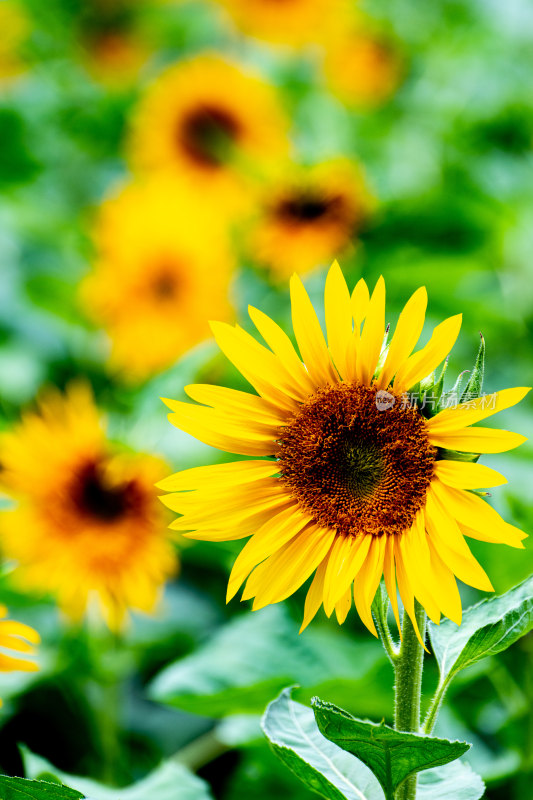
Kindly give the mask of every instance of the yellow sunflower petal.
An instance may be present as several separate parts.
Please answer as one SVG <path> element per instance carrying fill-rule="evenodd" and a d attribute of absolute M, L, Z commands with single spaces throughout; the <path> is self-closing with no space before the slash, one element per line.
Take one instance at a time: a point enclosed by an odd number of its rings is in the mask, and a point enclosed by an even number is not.
<path fill-rule="evenodd" d="M 354 583 L 354 600 L 358 614 L 365 625 L 374 636 L 378 636 L 371 611 L 371 606 L 383 572 L 383 565 L 385 553 L 386 537 L 373 537 L 367 559 L 360 570 Z"/>
<path fill-rule="evenodd" d="M 378 281 L 371 297 L 357 353 L 356 364 L 357 377 L 360 382 L 368 384 L 371 380 L 376 368 L 381 351 L 385 332 L 385 283 L 382 275 Z"/>
<path fill-rule="evenodd" d="M 351 296 L 351 304 L 355 330 L 359 338 L 360 326 L 367 315 L 370 301 L 370 296 L 367 284 L 363 278 L 361 278 L 356 285 Z"/>
<path fill-rule="evenodd" d="M 0 623 L 0 636 L 21 637 L 32 644 L 39 644 L 41 640 L 39 633 L 31 627 L 15 620 L 5 620 Z"/>
<path fill-rule="evenodd" d="M 442 613 L 458 625 L 461 625 L 462 615 L 462 608 L 460 595 L 455 578 L 452 571 L 448 568 L 441 558 L 437 549 L 430 538 L 428 538 L 428 544 L 430 553 L 431 567 L 431 580 L 432 594 Z"/>
<path fill-rule="evenodd" d="M 419 339 L 423 328 L 427 303 L 427 292 L 425 287 L 420 287 L 409 299 L 401 313 L 393 336 L 388 351 L 383 368 L 378 378 L 376 385 L 380 388 L 386 388 L 397 371 L 403 366 Z"/>
<path fill-rule="evenodd" d="M 458 336 L 463 316 L 459 314 L 448 319 L 436 326 L 428 343 L 420 350 L 411 355 L 397 373 L 394 382 L 395 389 L 401 392 L 409 389 L 434 371 L 450 352 Z"/>
<path fill-rule="evenodd" d="M 301 390 L 300 396 L 302 400 L 315 391 L 316 387 L 300 359 L 289 337 L 270 317 L 254 307 L 250 306 L 248 308 L 251 319 L 265 341 L 289 373 L 294 375 Z"/>
<path fill-rule="evenodd" d="M 428 436 L 430 443 L 437 447 L 469 453 L 498 453 L 507 451 L 515 448 L 527 441 L 527 437 L 520 434 L 504 430 L 489 428 L 480 426 L 435 434 L 428 430 Z"/>
<path fill-rule="evenodd" d="M 471 401 L 460 404 L 454 408 L 445 409 L 427 422 L 428 430 L 433 434 L 439 435 L 449 431 L 457 432 L 458 430 L 482 420 L 498 412 L 513 406 L 522 400 L 529 391 L 530 387 L 516 387 L 485 395 Z"/>
<path fill-rule="evenodd" d="M 293 326 L 300 353 L 312 379 L 317 387 L 338 383 L 338 377 L 333 367 L 327 346 L 315 311 L 307 293 L 299 277 L 295 274 L 291 279 L 290 286 Z"/>
<path fill-rule="evenodd" d="M 262 526 L 252 537 L 241 551 L 234 564 L 228 582 L 226 602 L 230 601 L 235 595 L 252 570 L 261 562 L 274 553 L 298 534 L 302 528 L 310 522 L 310 517 L 295 505 L 283 510 Z"/>
<path fill-rule="evenodd" d="M 432 489 L 448 512 L 458 523 L 479 532 L 479 540 L 503 543 L 516 548 L 523 549 L 522 539 L 527 536 L 513 526 L 505 522 L 502 518 L 485 500 L 470 492 L 446 486 L 438 482 L 432 483 Z"/>
<path fill-rule="evenodd" d="M 279 471 L 279 466 L 276 461 L 258 460 L 248 460 L 201 467 L 196 467 L 173 474 L 155 484 L 160 490 L 172 492 L 205 489 L 210 490 L 219 488 L 224 489 L 234 486 L 240 486 L 245 483 L 271 477 Z"/>
<path fill-rule="evenodd" d="M 373 537 L 363 535 L 355 537 L 338 536 L 334 541 L 328 563 L 324 586 L 324 606 L 327 616 L 331 614 L 336 604 L 348 589 L 361 569 L 368 556 Z"/>
<path fill-rule="evenodd" d="M 394 556 L 395 542 L 396 536 L 387 536 L 386 547 L 384 561 L 384 576 L 385 584 L 399 632 L 401 627 L 398 604 Z"/>
<path fill-rule="evenodd" d="M 411 620 L 416 636 L 426 651 L 427 649 L 422 639 L 416 618 L 414 602 L 414 590 L 409 580 L 401 550 L 399 546 L 395 546 L 396 573 L 398 582 L 398 587 L 401 599 L 404 607 L 404 611 Z"/>
<path fill-rule="evenodd" d="M 301 586 L 326 557 L 335 535 L 334 531 L 311 524 L 254 570 L 247 583 L 242 599 L 255 598 L 253 606 L 254 610 L 284 600 Z"/>
<path fill-rule="evenodd" d="M 286 414 L 272 406 L 259 396 L 229 388 L 210 384 L 193 384 L 184 387 L 184 390 L 191 399 L 198 403 L 214 408 L 217 412 L 228 415 L 231 421 L 236 415 L 239 419 L 244 414 L 248 420 L 260 423 L 265 425 L 278 426 L 286 420 Z"/>
<path fill-rule="evenodd" d="M 350 346 L 353 337 L 352 326 L 352 315 L 350 294 L 342 272 L 336 260 L 329 270 L 325 286 L 325 311 L 327 335 L 330 352 L 341 377 L 346 379 L 348 374 L 347 360 Z"/>
<path fill-rule="evenodd" d="M 338 623 L 343 624 L 350 610 L 351 606 L 351 599 L 352 593 L 350 587 L 343 596 L 335 606 L 335 611 Z"/>
<path fill-rule="evenodd" d="M 460 489 L 476 489 L 494 487 L 507 483 L 507 479 L 500 473 L 482 464 L 470 462 L 464 462 L 453 460 L 440 460 L 435 463 L 434 468 L 434 476 L 445 484 L 452 487 Z"/>
<path fill-rule="evenodd" d="M 0 672 L 5 672 L 18 671 L 29 672 L 38 671 L 39 667 L 37 663 L 30 661 L 12 657 L 3 653 L 0 653 Z"/>
<path fill-rule="evenodd" d="M 412 528 L 399 536 L 397 546 L 400 550 L 402 562 L 414 594 L 426 611 L 431 620 L 437 624 L 440 622 L 440 610 L 432 595 L 428 580 L 430 573 L 430 560 L 428 544 L 422 539 L 421 533 L 425 538 L 426 534 L 423 528 L 424 523 L 423 515 L 419 514 L 413 524 Z"/>
<path fill-rule="evenodd" d="M 316 571 L 312 582 L 306 596 L 303 620 L 299 633 L 302 633 L 316 615 L 322 603 L 323 595 L 323 587 L 328 558 L 326 557 L 319 566 Z"/>
<path fill-rule="evenodd" d="M 462 582 L 484 591 L 495 591 L 487 575 L 472 554 L 456 522 L 441 503 L 437 494 L 429 487 L 425 514 L 427 530 L 431 541 L 439 553 L 443 561 Z"/>

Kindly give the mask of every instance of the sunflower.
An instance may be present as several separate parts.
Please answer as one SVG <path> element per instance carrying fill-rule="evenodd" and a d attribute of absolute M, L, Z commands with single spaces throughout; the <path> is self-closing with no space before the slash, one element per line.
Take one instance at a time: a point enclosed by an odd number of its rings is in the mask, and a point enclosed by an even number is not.
<path fill-rule="evenodd" d="M 327 83 L 332 92 L 347 105 L 359 108 L 368 109 L 381 105 L 394 93 L 400 81 L 401 75 L 401 60 L 393 45 L 385 38 L 363 28 L 347 32 L 336 41 L 334 45 L 326 49 L 324 60 L 324 71 Z"/>
<path fill-rule="evenodd" d="M 274 89 L 260 79 L 244 72 L 240 67 L 214 54 L 203 54 L 173 66 L 161 75 L 144 97 L 133 121 L 130 149 L 132 162 L 142 171 L 160 170 L 186 181 L 190 192 L 201 198 L 204 204 L 212 200 L 217 202 L 217 214 L 246 206 L 250 185 L 288 151 L 287 124 Z"/>
<path fill-rule="evenodd" d="M 40 636 L 34 629 L 27 625 L 16 621 L 5 619 L 8 612 L 6 606 L 0 605 L 0 672 L 23 671 L 27 672 L 39 670 L 37 663 L 31 659 L 35 654 L 35 645 L 40 644 Z M 3 702 L 0 698 L 0 707 Z"/>
<path fill-rule="evenodd" d="M 255 390 L 255 394 L 209 385 L 191 385 L 185 391 L 197 404 L 167 400 L 171 423 L 211 445 L 252 459 L 188 470 L 169 477 L 158 486 L 171 493 L 163 498 L 168 507 L 182 515 L 170 526 L 189 537 L 211 541 L 250 538 L 237 558 L 229 579 L 228 601 L 246 581 L 243 599 L 254 598 L 254 610 L 286 599 L 315 573 L 307 594 L 302 630 L 323 605 L 328 616 L 334 611 L 342 624 L 353 600 L 363 623 L 376 635 L 370 607 L 382 574 L 394 609 L 398 616 L 396 583 L 405 608 L 415 624 L 414 597 L 419 600 L 436 623 L 441 613 L 460 624 L 461 602 L 455 577 L 481 590 L 493 590 L 488 577 L 472 555 L 464 537 L 522 547 L 523 533 L 506 522 L 473 490 L 506 482 L 502 475 L 483 465 L 460 460 L 450 451 L 485 453 L 506 451 L 519 445 L 526 439 L 517 433 L 470 425 L 522 400 L 528 389 L 508 389 L 425 418 L 407 393 L 443 361 L 458 337 L 462 315 L 450 317 L 436 327 L 427 345 L 412 353 L 422 331 L 427 301 L 426 289 L 417 289 L 402 311 L 388 348 L 382 352 L 385 330 L 385 283 L 380 277 L 371 296 L 363 279 L 351 295 L 337 263 L 329 270 L 325 289 L 326 343 L 317 316 L 298 276 L 291 280 L 292 319 L 300 356 L 283 330 L 262 312 L 251 307 L 250 314 L 268 349 L 239 327 L 214 322 L 213 331 L 218 344 Z"/>
<path fill-rule="evenodd" d="M 243 32 L 259 39 L 265 40 L 273 43 L 298 47 L 320 43 L 330 36 L 345 24 L 350 5 L 344 0 L 217 0 L 217 2 L 228 10 L 236 24 Z"/>
<path fill-rule="evenodd" d="M 347 249 L 371 209 L 372 201 L 359 168 L 352 162 L 342 159 L 315 165 L 309 168 L 296 168 L 285 170 L 280 179 L 266 187 L 259 205 L 260 209 L 255 221 L 249 228 L 247 239 L 253 257 L 258 263 L 268 266 L 277 277 L 286 278 L 294 271 L 305 272 L 322 263 L 327 262 Z"/>
<path fill-rule="evenodd" d="M 226 297 L 233 266 L 233 258 L 224 226 L 206 217 L 204 211 L 170 179 L 154 178 L 146 184 L 131 184 L 103 205 L 95 235 L 98 257 L 94 269 L 82 283 L 80 289 L 82 302 L 90 315 L 105 327 L 112 341 L 111 365 L 127 379 L 140 380 L 170 365 L 188 349 L 209 336 L 208 318 L 220 314 L 227 318 L 231 312 Z"/>
<path fill-rule="evenodd" d="M 164 581 L 176 571 L 176 561 L 170 537 L 165 530 L 165 515 L 154 491 L 154 484 L 165 472 L 165 463 L 143 454 L 118 453 L 107 440 L 89 388 L 84 384 L 72 384 L 64 395 L 51 389 L 41 398 L 39 413 L 28 413 L 14 430 L 3 434 L 0 443 L 3 470 L 1 476 L 3 488 L 17 503 L 14 509 L 3 513 L 0 528 L 4 554 L 18 563 L 12 576 L 26 589 L 54 593 L 66 614 L 78 620 L 94 595 L 107 622 L 114 631 L 122 624 L 128 607 L 148 612 L 154 608 Z"/>

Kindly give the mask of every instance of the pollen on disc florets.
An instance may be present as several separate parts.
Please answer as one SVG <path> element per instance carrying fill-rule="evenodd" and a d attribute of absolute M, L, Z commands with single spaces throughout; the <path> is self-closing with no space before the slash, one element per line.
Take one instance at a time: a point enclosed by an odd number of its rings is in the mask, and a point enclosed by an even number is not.
<path fill-rule="evenodd" d="M 417 512 L 425 503 L 426 493 L 432 477 L 436 451 L 429 443 L 423 418 L 418 411 L 393 392 L 380 392 L 374 387 L 352 384 L 341 384 L 319 390 L 302 407 L 289 423 L 281 429 L 276 456 L 279 460 L 281 478 L 292 494 L 320 525 L 336 528 L 343 535 L 375 534 L 398 534 L 410 527 Z"/>

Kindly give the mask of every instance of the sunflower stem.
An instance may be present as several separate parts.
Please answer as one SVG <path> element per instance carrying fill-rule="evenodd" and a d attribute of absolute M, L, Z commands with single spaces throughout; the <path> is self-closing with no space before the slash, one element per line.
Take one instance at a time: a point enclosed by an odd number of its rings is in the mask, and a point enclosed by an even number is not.
<path fill-rule="evenodd" d="M 404 610 L 402 629 L 402 641 L 399 653 L 394 662 L 395 670 L 395 695 L 394 726 L 396 730 L 418 733 L 420 729 L 420 712 L 424 650 L 417 637 L 414 626 L 409 617 Z M 415 775 L 405 781 L 399 788 L 396 794 L 396 800 L 415 800 L 417 781 Z M 415 600 L 415 618 L 423 641 L 425 640 L 426 616 L 424 608 Z"/>
<path fill-rule="evenodd" d="M 381 642 L 390 661 L 394 668 L 399 658 L 399 649 L 394 641 L 390 631 L 385 610 L 385 614 L 377 613 L 374 614 L 374 618 Z"/>

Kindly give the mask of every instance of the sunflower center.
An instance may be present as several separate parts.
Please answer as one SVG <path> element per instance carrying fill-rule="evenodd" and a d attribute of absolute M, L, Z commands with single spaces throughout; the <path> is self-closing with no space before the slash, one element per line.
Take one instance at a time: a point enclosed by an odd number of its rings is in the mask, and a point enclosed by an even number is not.
<path fill-rule="evenodd" d="M 429 443 L 423 418 L 415 407 L 408 405 L 398 394 L 378 392 L 374 387 L 346 384 L 321 389 L 304 404 L 288 425 L 282 429 L 276 454 L 280 464 L 281 478 L 292 494 L 320 525 L 336 528 L 343 535 L 373 534 L 399 534 L 410 527 L 417 512 L 425 503 L 426 493 L 432 477 L 436 451 Z"/>
<path fill-rule="evenodd" d="M 290 197 L 283 200 L 279 203 L 275 211 L 278 217 L 292 223 L 299 223 L 314 222 L 328 216 L 335 216 L 341 211 L 342 199 L 340 196 L 325 197 L 315 196 L 311 194 L 301 194 L 303 195 Z"/>
<path fill-rule="evenodd" d="M 79 512 L 103 522 L 113 522 L 130 510 L 135 501 L 136 489 L 134 482 L 130 481 L 119 485 L 110 485 L 105 479 L 100 465 L 96 463 L 89 463 L 82 468 L 76 477 L 72 493 L 74 503 Z"/>
<path fill-rule="evenodd" d="M 179 290 L 179 283 L 175 274 L 174 274 L 168 269 L 163 268 L 155 277 L 150 286 L 152 294 L 155 299 L 163 302 L 175 299 Z"/>
<path fill-rule="evenodd" d="M 191 158 L 203 166 L 218 167 L 230 160 L 232 148 L 240 133 L 240 126 L 233 116 L 224 109 L 213 106 L 205 105 L 190 112 L 181 123 L 178 132 L 178 144 L 184 148 Z"/>

